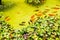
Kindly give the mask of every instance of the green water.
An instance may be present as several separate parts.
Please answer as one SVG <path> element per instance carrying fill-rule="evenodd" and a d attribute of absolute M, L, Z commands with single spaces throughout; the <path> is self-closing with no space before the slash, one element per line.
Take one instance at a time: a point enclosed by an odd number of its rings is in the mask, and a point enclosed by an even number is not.
<path fill-rule="evenodd" d="M 52 9 L 51 11 L 51 7 L 53 7 L 60 4 L 60 0 L 46 0 L 46 2 L 42 5 L 38 7 L 40 8 L 37 8 L 31 5 L 29 5 L 24 2 L 26 0 L 10 0 L 6 1 L 8 0 L 2 0 L 6 3 L 7 2 L 12 2 L 16 4 L 15 6 L 10 9 L 3 11 L 4 19 L 7 15 L 8 17 L 9 15 L 10 19 L 9 21 L 6 21 L 10 24 L 12 24 L 10 25 L 16 29 L 20 29 L 25 27 L 29 24 L 26 23 L 30 20 L 31 15 L 35 14 L 36 12 L 33 11 L 37 9 L 38 9 L 42 11 L 44 11 L 47 7 L 45 6 L 48 6 L 48 9 L 50 9 L 50 12 L 47 13 L 49 13 L 53 11 Z M 26 22 L 25 26 L 20 26 L 19 23 L 23 22 L 21 21 L 26 21 Z M 60 10 L 57 12 L 60 13 Z M 59 5 L 59 7 L 60 7 L 60 6 Z"/>

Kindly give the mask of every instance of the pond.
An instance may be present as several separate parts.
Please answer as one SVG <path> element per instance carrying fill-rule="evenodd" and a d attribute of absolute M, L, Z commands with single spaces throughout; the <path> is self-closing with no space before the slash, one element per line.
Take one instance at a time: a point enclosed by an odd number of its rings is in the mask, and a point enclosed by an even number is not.
<path fill-rule="evenodd" d="M 45 21 L 44 20 L 47 18 L 44 18 L 45 16 L 49 16 L 50 15 L 50 16 L 55 16 L 56 13 L 57 18 L 59 18 L 60 17 L 60 0 L 45 0 L 45 3 L 42 4 L 40 5 L 35 6 L 35 5 L 33 6 L 33 5 L 31 5 L 33 3 L 29 4 L 25 2 L 25 0 L 2 0 L 3 6 L 2 10 L 0 11 L 0 18 L 2 14 L 2 18 L 0 19 L 0 21 L 3 20 L 9 24 L 10 24 L 13 29 L 18 29 L 20 30 L 24 28 L 26 28 L 30 26 L 34 25 L 34 26 L 37 25 L 38 23 L 37 24 L 34 24 L 35 21 L 37 21 L 35 19 L 37 19 L 37 16 L 40 16 L 43 17 L 42 21 L 44 22 L 41 25 L 45 26 L 44 25 L 47 26 L 44 24 Z M 56 26 L 58 26 L 56 22 Z M 27 34 L 26 35 L 25 34 L 23 36 L 26 36 Z M 57 21 L 57 22 L 60 22 L 60 21 Z M 33 29 L 30 29 L 30 30 L 33 30 Z M 43 29 L 41 29 L 44 32 Z M 51 19 L 54 18 L 52 17 Z M 32 23 L 30 24 L 31 21 Z M 43 14 L 41 14 L 42 12 Z M 43 15 L 45 15 L 43 16 Z M 40 13 L 40 14 L 39 14 Z M 41 16 L 42 15 L 42 16 Z M 55 19 L 54 20 L 55 20 Z M 33 22 L 32 21 L 33 21 Z M 33 24 L 32 24 L 33 23 Z M 38 25 L 39 26 L 39 25 Z M 50 26 L 51 26 L 51 25 Z M 25 29 L 26 30 L 26 29 Z M 34 40 L 35 40 L 35 39 Z"/>

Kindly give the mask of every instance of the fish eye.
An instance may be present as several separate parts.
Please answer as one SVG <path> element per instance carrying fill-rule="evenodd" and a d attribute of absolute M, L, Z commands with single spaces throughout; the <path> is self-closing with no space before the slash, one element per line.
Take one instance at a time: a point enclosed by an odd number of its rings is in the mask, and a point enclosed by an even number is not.
<path fill-rule="evenodd" d="M 0 0 L 0 11 L 5 11 L 9 9 L 10 9 L 15 6 L 15 3 L 8 1 Z"/>
<path fill-rule="evenodd" d="M 46 0 L 25 0 L 26 3 L 29 4 L 36 6 L 38 6 L 44 4 Z"/>

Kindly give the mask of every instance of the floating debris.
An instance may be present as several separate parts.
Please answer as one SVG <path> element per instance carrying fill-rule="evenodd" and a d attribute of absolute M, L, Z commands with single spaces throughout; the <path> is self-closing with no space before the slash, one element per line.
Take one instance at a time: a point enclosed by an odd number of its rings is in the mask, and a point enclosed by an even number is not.
<path fill-rule="evenodd" d="M 27 23 L 30 24 L 30 22 Z"/>
<path fill-rule="evenodd" d="M 40 10 L 35 10 L 33 11 L 38 12 Z"/>
<path fill-rule="evenodd" d="M 25 25 L 24 23 L 22 23 L 18 25 L 22 26 L 26 26 Z"/>
<path fill-rule="evenodd" d="M 43 15 L 44 14 L 50 11 L 50 9 L 46 9 L 43 11 Z"/>
<path fill-rule="evenodd" d="M 60 6 L 60 5 L 56 5 L 56 6 Z"/>
<path fill-rule="evenodd" d="M 43 16 L 43 13 L 37 13 L 39 14 L 35 14 L 38 16 Z"/>
<path fill-rule="evenodd" d="M 9 16 L 5 17 L 6 22 L 7 21 L 11 20 L 10 19 Z"/>
<path fill-rule="evenodd" d="M 23 22 L 21 23 L 25 23 L 27 22 Z"/>
<path fill-rule="evenodd" d="M 25 23 L 24 21 L 19 24 L 21 26 L 25 26 L 26 21 Z"/>
<path fill-rule="evenodd" d="M 47 14 L 50 16 L 55 16 L 57 14 Z"/>
<path fill-rule="evenodd" d="M 58 10 L 60 9 L 59 7 L 54 7 L 51 9 Z"/>

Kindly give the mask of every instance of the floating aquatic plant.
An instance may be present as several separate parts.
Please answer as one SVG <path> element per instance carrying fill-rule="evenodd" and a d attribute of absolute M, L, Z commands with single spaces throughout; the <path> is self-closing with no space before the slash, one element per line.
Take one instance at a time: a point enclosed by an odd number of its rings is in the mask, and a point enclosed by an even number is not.
<path fill-rule="evenodd" d="M 45 3 L 45 0 L 25 0 L 26 2 L 26 3 L 36 6 L 41 5 Z"/>
<path fill-rule="evenodd" d="M 4 11 L 11 8 L 15 6 L 16 5 L 12 2 L 7 1 L 7 2 L 2 1 L 2 4 L 0 6 L 0 11 Z"/>
<path fill-rule="evenodd" d="M 32 23 L 31 21 L 31 24 L 28 25 L 28 27 L 21 29 L 23 30 L 17 30 L 19 29 L 16 30 L 12 28 L 11 27 L 10 25 L 3 20 L 0 20 L 0 39 L 2 40 L 6 40 L 4 39 L 9 40 L 36 40 L 34 39 L 39 40 L 59 40 L 60 38 L 60 22 L 59 24 L 60 19 L 59 16 L 56 16 L 52 15 L 54 16 L 49 15 L 51 16 L 46 16 L 43 18 L 39 16 L 35 18 L 37 18 L 37 20 Z M 2 18 L 2 17 L 1 16 L 1 18 Z"/>

